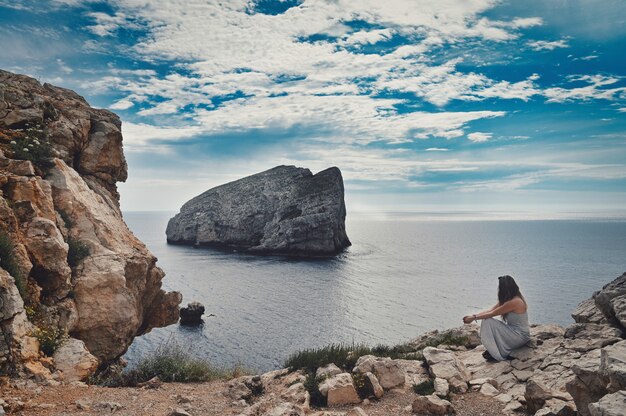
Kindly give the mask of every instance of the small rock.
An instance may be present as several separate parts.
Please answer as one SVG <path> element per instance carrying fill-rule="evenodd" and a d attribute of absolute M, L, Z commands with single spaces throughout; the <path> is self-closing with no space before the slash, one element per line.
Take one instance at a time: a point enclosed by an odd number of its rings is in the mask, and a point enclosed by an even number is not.
<path fill-rule="evenodd" d="M 93 408 L 96 409 L 104 410 L 109 412 L 112 413 L 116 412 L 116 411 L 124 408 L 124 406 L 116 402 L 100 402 L 92 405 Z"/>
<path fill-rule="evenodd" d="M 169 413 L 168 412 L 168 416 L 191 416 L 185 409 L 181 408 L 177 408 Z"/>
<path fill-rule="evenodd" d="M 202 323 L 202 316 L 205 311 L 205 307 L 201 303 L 197 302 L 190 302 L 187 306 L 180 308 L 180 325 L 198 325 Z"/>
<path fill-rule="evenodd" d="M 376 398 L 379 399 L 383 396 L 384 392 L 384 391 L 378 380 L 374 374 L 370 372 L 366 372 L 365 375 L 365 379 L 366 385 L 373 393 Z"/>
<path fill-rule="evenodd" d="M 449 384 L 446 379 L 439 378 L 435 378 L 434 382 L 435 394 L 440 397 L 443 398 L 443 397 L 447 397 L 449 393 Z"/>
<path fill-rule="evenodd" d="M 488 383 L 486 383 L 482 385 L 480 389 L 480 393 L 486 396 L 493 397 L 494 397 L 500 394 L 500 393 L 495 387 Z"/>
<path fill-rule="evenodd" d="M 91 406 L 91 402 L 88 401 L 84 399 L 78 399 L 80 400 L 76 400 L 75 404 L 78 409 L 81 410 L 90 410 Z"/>
<path fill-rule="evenodd" d="M 446 400 L 441 399 L 433 394 L 428 396 L 418 396 L 415 400 L 412 405 L 412 412 L 421 415 L 443 416 L 454 412 L 451 403 Z"/>
<path fill-rule="evenodd" d="M 359 407 L 355 407 L 353 408 L 347 412 L 346 416 L 368 416 L 366 412 L 362 409 Z"/>
<path fill-rule="evenodd" d="M 338 374 L 342 373 L 343 371 L 333 363 L 331 363 L 323 367 L 319 367 L 316 372 L 316 378 L 329 378 Z"/>
<path fill-rule="evenodd" d="M 142 383 L 138 383 L 137 386 L 139 387 L 151 389 L 156 389 L 161 387 L 163 383 L 162 382 L 158 376 L 156 376 L 147 381 Z"/>

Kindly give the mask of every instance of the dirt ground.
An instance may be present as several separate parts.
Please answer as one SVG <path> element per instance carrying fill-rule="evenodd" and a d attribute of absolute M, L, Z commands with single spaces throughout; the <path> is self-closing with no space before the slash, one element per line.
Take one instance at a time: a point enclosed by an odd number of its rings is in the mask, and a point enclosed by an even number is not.
<path fill-rule="evenodd" d="M 182 410 L 193 416 L 236 415 L 242 412 L 245 408 L 242 404 L 237 404 L 223 394 L 227 387 L 224 381 L 193 384 L 165 383 L 156 388 L 109 388 L 81 385 L 42 386 L 31 383 L 24 383 L 19 386 L 3 385 L 0 389 L 0 395 L 5 403 L 4 407 L 9 415 L 61 416 L 66 415 L 101 415 L 112 414 L 120 416 L 167 416 L 177 409 Z M 410 388 L 393 390 L 386 393 L 382 400 L 359 405 L 369 416 L 412 415 L 408 409 L 417 395 Z M 451 400 L 458 416 L 500 416 L 503 405 L 492 398 L 473 392 L 455 396 Z M 324 409 L 335 412 L 348 411 L 350 408 Z M 315 408 L 309 413 L 315 413 Z"/>

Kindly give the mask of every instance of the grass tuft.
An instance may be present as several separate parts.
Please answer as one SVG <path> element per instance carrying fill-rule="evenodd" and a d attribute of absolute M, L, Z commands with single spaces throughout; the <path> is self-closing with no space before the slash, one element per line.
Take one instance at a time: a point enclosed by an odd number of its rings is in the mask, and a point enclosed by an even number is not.
<path fill-rule="evenodd" d="M 22 298 L 25 299 L 26 293 L 26 283 L 17 263 L 14 250 L 14 244 L 9 234 L 3 231 L 0 231 L 0 267 L 5 270 L 14 278 L 16 286 Z"/>
<path fill-rule="evenodd" d="M 435 391 L 434 385 L 434 381 L 432 378 L 421 383 L 413 385 L 413 390 L 416 394 L 421 395 L 430 395 L 434 393 Z"/>
<path fill-rule="evenodd" d="M 67 261 L 71 268 L 73 268 L 77 266 L 81 260 L 88 256 L 90 253 L 89 249 L 87 245 L 81 241 L 73 238 L 69 238 L 67 242 L 69 247 L 68 252 Z"/>
<path fill-rule="evenodd" d="M 183 383 L 196 382 L 203 382 L 221 379 L 229 379 L 244 372 L 239 368 L 229 371 L 216 368 L 207 361 L 193 356 L 189 350 L 182 347 L 174 341 L 169 341 L 162 345 L 152 354 L 143 358 L 136 366 L 129 370 L 122 371 L 117 367 L 107 368 L 97 375 L 91 378 L 90 383 L 111 387 L 132 387 L 156 377 L 165 382 L 179 382 Z"/>

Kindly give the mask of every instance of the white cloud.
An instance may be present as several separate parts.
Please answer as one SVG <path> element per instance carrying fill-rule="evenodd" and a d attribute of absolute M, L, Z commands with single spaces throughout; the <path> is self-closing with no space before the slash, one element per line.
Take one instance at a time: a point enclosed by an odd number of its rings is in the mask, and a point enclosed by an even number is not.
<path fill-rule="evenodd" d="M 538 51 L 546 50 L 550 51 L 559 48 L 568 48 L 569 46 L 566 39 L 563 39 L 555 41 L 545 41 L 541 40 L 528 42 L 528 46 L 532 48 L 533 50 Z"/>
<path fill-rule="evenodd" d="M 444 148 L 439 148 L 433 147 L 435 148 L 427 148 L 426 151 L 429 152 L 446 152 L 450 149 Z"/>
<path fill-rule="evenodd" d="M 626 87 L 606 88 L 607 86 L 615 84 L 621 79 L 597 74 L 595 75 L 587 75 L 570 77 L 570 82 L 586 82 L 588 85 L 581 87 L 568 88 L 556 87 L 544 90 L 543 95 L 548 98 L 548 102 L 563 102 L 577 100 L 586 100 L 597 99 L 612 100 L 619 96 L 623 95 L 626 91 Z"/>
<path fill-rule="evenodd" d="M 110 109 L 117 110 L 125 110 L 130 108 L 134 106 L 134 103 L 131 101 L 126 99 L 122 99 L 109 106 Z"/>
<path fill-rule="evenodd" d="M 493 135 L 492 133 L 476 132 L 472 132 L 474 133 L 469 133 L 467 136 L 469 140 L 476 143 L 485 142 L 491 139 Z"/>
<path fill-rule="evenodd" d="M 620 107 L 622 108 L 618 108 L 617 111 L 621 113 L 626 113 L 626 107 Z"/>

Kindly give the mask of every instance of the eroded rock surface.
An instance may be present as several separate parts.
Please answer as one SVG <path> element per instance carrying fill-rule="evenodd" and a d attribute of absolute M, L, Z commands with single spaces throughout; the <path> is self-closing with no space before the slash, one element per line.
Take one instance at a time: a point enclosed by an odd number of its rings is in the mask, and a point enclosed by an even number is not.
<path fill-rule="evenodd" d="M 122 146 L 121 121 L 110 111 L 91 108 L 84 99 L 72 91 L 39 82 L 29 77 L 0 71 L 0 234 L 14 246 L 9 253 L 12 277 L 3 277 L 0 300 L 13 309 L 0 319 L 5 335 L 0 342 L 9 352 L 5 365 L 16 371 L 31 358 L 26 358 L 34 344 L 26 334 L 37 330 L 28 321 L 20 303 L 24 299 L 38 327 L 45 326 L 45 331 L 58 331 L 75 338 L 59 351 L 58 365 L 67 375 L 73 372 L 65 365 L 74 359 L 78 373 L 70 377 L 80 379 L 95 368 L 94 363 L 111 360 L 123 354 L 135 337 L 155 327 L 177 322 L 180 294 L 161 291 L 162 270 L 156 266 L 156 259 L 129 230 L 122 217 L 116 183 L 127 178 L 127 169 Z M 23 292 L 18 303 L 15 279 L 22 282 Z M 40 356 L 45 368 L 53 367 Z M 28 368 L 39 371 L 38 366 L 29 364 Z"/>
<path fill-rule="evenodd" d="M 168 243 L 216 246 L 232 248 L 253 253 L 307 256 L 327 256 L 337 254 L 351 244 L 346 234 L 345 223 L 346 210 L 344 200 L 343 180 L 338 167 L 329 168 L 314 175 L 307 169 L 290 166 L 280 166 L 209 190 L 185 203 L 178 214 L 169 221 L 166 232 Z"/>

